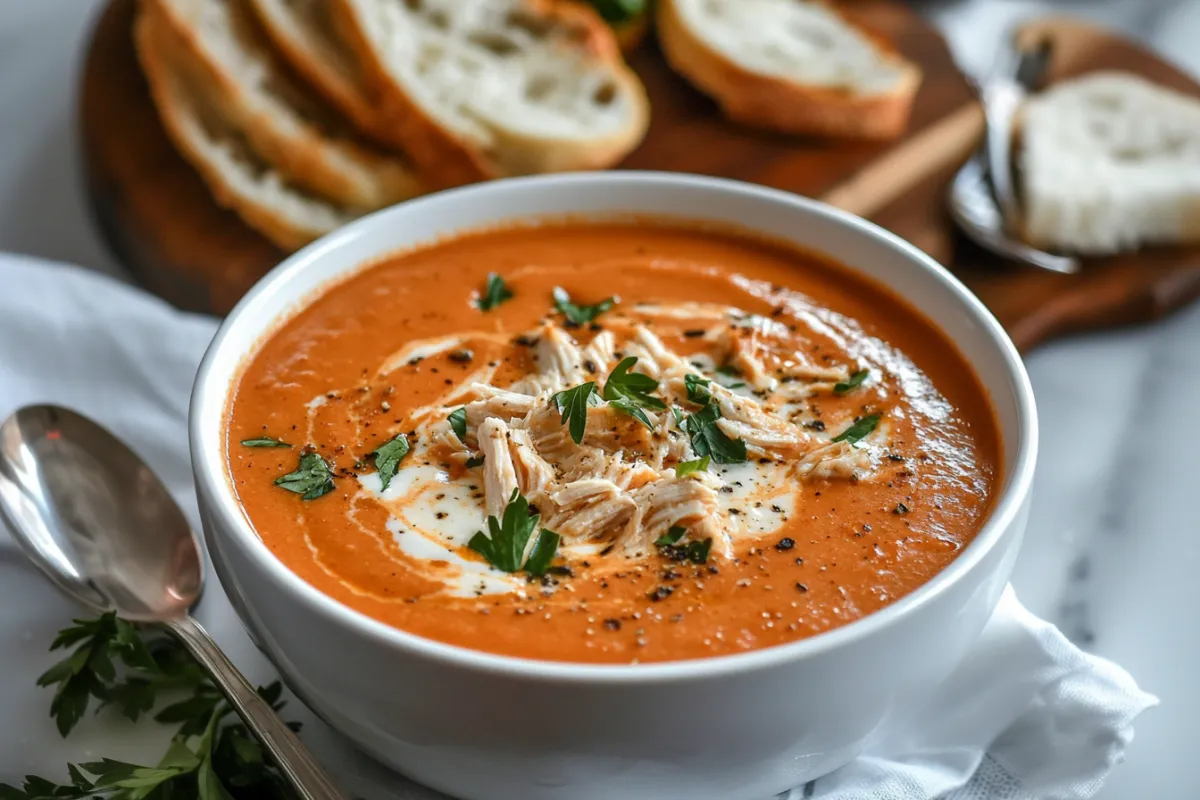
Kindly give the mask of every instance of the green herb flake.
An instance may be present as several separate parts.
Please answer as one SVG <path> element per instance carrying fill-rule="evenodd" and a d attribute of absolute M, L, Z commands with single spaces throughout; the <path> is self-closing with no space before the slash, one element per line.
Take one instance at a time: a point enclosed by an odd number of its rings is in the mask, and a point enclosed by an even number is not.
<path fill-rule="evenodd" d="M 686 559 L 696 564 L 704 564 L 707 562 L 713 542 L 712 538 L 708 538 L 702 541 L 693 541 L 684 546 L 684 555 Z"/>
<path fill-rule="evenodd" d="M 738 439 L 732 439 L 722 432 L 716 423 L 721 415 L 719 407 L 710 401 L 704 408 L 686 418 L 682 426 L 690 437 L 693 450 L 700 456 L 711 456 L 712 460 L 721 464 L 744 463 L 747 457 L 746 443 Z"/>
<path fill-rule="evenodd" d="M 688 401 L 700 405 L 706 405 L 711 399 L 711 393 L 708 387 L 711 385 L 711 381 L 694 374 L 689 374 L 685 375 L 684 380 Z"/>
<path fill-rule="evenodd" d="M 525 569 L 527 573 L 536 577 L 541 577 L 549 571 L 561 540 L 558 533 L 542 528 L 526 562 Z"/>
<path fill-rule="evenodd" d="M 594 382 L 588 382 L 581 385 L 555 394 L 552 399 L 561 414 L 561 423 L 569 426 L 569 432 L 571 437 L 576 444 L 581 444 L 586 430 L 586 425 L 588 406 L 594 402 L 593 397 L 596 387 Z"/>
<path fill-rule="evenodd" d="M 478 308 L 483 311 L 489 311 L 507 300 L 511 299 L 514 295 L 501 276 L 495 273 L 489 273 L 484 291 L 480 296 L 477 303 Z"/>
<path fill-rule="evenodd" d="M 699 459 L 680 463 L 675 466 L 676 478 L 685 478 L 695 473 L 702 472 L 708 469 L 710 465 L 711 456 L 706 455 Z"/>
<path fill-rule="evenodd" d="M 845 441 L 852 444 L 856 443 L 870 434 L 876 429 L 881 418 L 880 414 L 872 414 L 863 417 L 856 421 L 840 434 L 832 439 L 833 442 L 840 442 Z"/>
<path fill-rule="evenodd" d="M 726 364 L 718 367 L 717 366 L 716 373 L 729 377 L 738 378 L 742 376 L 741 371 L 735 366 L 731 364 Z"/>
<path fill-rule="evenodd" d="M 268 437 L 257 437 L 243 440 L 239 443 L 243 446 L 253 448 L 291 448 L 290 444 L 274 438 Z"/>
<path fill-rule="evenodd" d="M 643 15 L 647 10 L 646 0 L 590 0 L 592 4 L 603 19 L 611 25 L 624 23 Z"/>
<path fill-rule="evenodd" d="M 518 491 L 514 490 L 500 520 L 490 515 L 487 520 L 488 534 L 478 530 L 468 542 L 468 547 L 483 556 L 492 566 L 505 572 L 514 573 L 521 571 L 526 547 L 540 521 L 540 514 L 530 514 L 529 503 Z M 547 572 L 556 553 L 560 540 L 559 534 L 541 528 L 524 568 L 528 573 L 539 577 Z"/>
<path fill-rule="evenodd" d="M 465 406 L 457 409 L 450 413 L 448 417 L 448 421 L 453 431 L 460 441 L 465 443 L 467 426 L 467 417 Z"/>
<path fill-rule="evenodd" d="M 318 498 L 334 490 L 333 476 L 329 465 L 317 452 L 309 452 L 301 455 L 298 470 L 275 479 L 274 484 L 288 491 L 302 495 L 303 500 L 310 501 Z"/>
<path fill-rule="evenodd" d="M 399 434 L 395 438 L 383 445 L 372 453 L 375 459 L 375 465 L 381 481 L 381 491 L 386 491 L 398 468 L 399 464 L 410 451 L 408 440 L 404 434 Z"/>
<path fill-rule="evenodd" d="M 648 428 L 653 429 L 654 425 L 642 409 L 663 410 L 667 409 L 666 402 L 649 394 L 658 388 L 659 382 L 646 375 L 629 371 L 639 360 L 635 357 L 627 357 L 617 364 L 606 380 L 602 395 L 610 404 L 621 412 L 637 419 Z"/>
<path fill-rule="evenodd" d="M 856 372 L 846 381 L 836 383 L 833 390 L 836 395 L 845 395 L 862 385 L 871 372 L 868 370 L 861 370 Z"/>
<path fill-rule="evenodd" d="M 584 325 L 592 322 L 601 314 L 609 310 L 620 300 L 614 295 L 594 305 L 578 305 L 572 302 L 568 293 L 560 287 L 555 287 L 553 294 L 555 309 L 564 315 L 568 322 L 575 325 Z"/>
<path fill-rule="evenodd" d="M 466 468 L 470 469 L 481 466 L 485 463 L 485 458 L 482 456 L 473 456 L 468 458 L 465 463 Z"/>
<path fill-rule="evenodd" d="M 687 533 L 687 528 L 680 526 L 671 526 L 666 534 L 660 537 L 655 543 L 656 546 L 670 546 L 675 544 L 681 540 Z"/>

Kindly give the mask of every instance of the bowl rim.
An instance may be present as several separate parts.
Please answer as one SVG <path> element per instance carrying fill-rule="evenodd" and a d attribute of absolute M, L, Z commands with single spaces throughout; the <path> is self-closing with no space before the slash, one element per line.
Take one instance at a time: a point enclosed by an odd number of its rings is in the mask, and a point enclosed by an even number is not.
<path fill-rule="evenodd" d="M 1015 524 L 1031 491 L 1038 446 L 1037 414 L 1031 383 L 1017 349 L 991 312 L 949 270 L 905 240 L 867 220 L 824 203 L 789 192 L 735 180 L 688 174 L 630 170 L 626 171 L 558 174 L 504 179 L 442 191 L 371 213 L 346 225 L 289 256 L 259 280 L 226 317 L 206 351 L 195 378 L 189 410 L 189 443 L 200 504 L 207 502 L 206 529 L 226 531 L 260 572 L 312 612 L 401 653 L 480 673 L 553 682 L 599 685 L 640 685 L 703 679 L 765 670 L 853 644 L 907 618 L 958 583 L 979 564 Z M 395 215 L 428 203 L 464 202 L 488 194 L 503 194 L 535 185 L 568 193 L 611 184 L 645 185 L 724 194 L 733 198 L 749 195 L 791 207 L 797 213 L 819 216 L 888 245 L 919 265 L 955 297 L 997 353 L 1015 395 L 1017 451 L 1011 455 L 1010 479 L 1003 487 L 991 513 L 974 540 L 944 569 L 897 601 L 845 625 L 800 640 L 746 652 L 704 658 L 633 665 L 542 660 L 491 653 L 432 640 L 383 623 L 332 598 L 291 571 L 262 541 L 242 510 L 227 479 L 221 443 L 205 445 L 205 427 L 214 413 L 222 420 L 231 385 L 211 386 L 218 362 L 233 357 L 240 365 L 255 343 L 232 338 L 231 329 L 243 314 L 294 276 L 354 239 L 367 235 Z M 260 337 L 281 317 L 277 315 L 257 326 Z M 296 300 L 302 306 L 318 295 L 315 290 Z"/>

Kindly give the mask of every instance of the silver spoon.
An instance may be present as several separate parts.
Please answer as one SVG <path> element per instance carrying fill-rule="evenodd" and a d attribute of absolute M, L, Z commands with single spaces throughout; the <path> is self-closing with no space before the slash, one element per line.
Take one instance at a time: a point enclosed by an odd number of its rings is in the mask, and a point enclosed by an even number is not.
<path fill-rule="evenodd" d="M 23 407 L 0 425 L 0 513 L 25 553 L 55 585 L 72 597 L 99 612 L 113 611 L 131 622 L 158 624 L 181 642 L 221 688 L 228 701 L 261 742 L 299 797 L 305 800 L 340 800 L 344 798 L 305 746 L 252 687 L 188 611 L 199 599 L 204 579 L 199 544 L 185 518 L 157 476 L 115 436 L 83 416 L 63 408 L 47 405 Z"/>
<path fill-rule="evenodd" d="M 948 202 L 951 216 L 962 230 L 979 245 L 1001 256 L 1060 273 L 1075 273 L 1081 268 L 1077 259 L 1040 250 L 1025 243 L 1013 232 L 1020 227 L 1021 212 L 1012 175 L 1012 133 L 1017 113 L 1031 90 L 1036 86 L 1048 62 L 1049 50 L 1044 46 L 1040 48 L 1007 52 L 1005 64 L 977 90 L 985 111 L 986 131 L 984 146 L 957 173 L 951 185 Z"/>

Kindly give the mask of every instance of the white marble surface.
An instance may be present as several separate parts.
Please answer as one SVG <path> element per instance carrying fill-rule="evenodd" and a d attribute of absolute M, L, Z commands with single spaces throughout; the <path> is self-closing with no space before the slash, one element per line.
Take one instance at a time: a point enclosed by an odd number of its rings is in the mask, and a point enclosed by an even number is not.
<path fill-rule="evenodd" d="M 1200 518 L 1191 505 L 1200 488 L 1194 453 L 1200 452 L 1200 305 L 1154 326 L 1071 339 L 1046 346 L 1027 358 L 1042 416 L 1043 440 L 1033 517 L 1013 582 L 1028 608 L 1057 624 L 1078 643 L 1125 666 L 1163 704 L 1140 719 L 1127 764 L 1117 769 L 1100 796 L 1106 800 L 1200 798 L 1200 773 L 1192 760 L 1200 724 L 1200 686 L 1194 665 L 1200 654 L 1200 628 L 1187 613 L 1200 604 Z M 3 0 L 0 4 L 0 249 L 34 254 L 120 273 L 86 216 L 74 129 L 75 89 L 82 41 L 101 0 Z M 986 69 L 998 34 L 1014 21 L 1047 9 L 1086 16 L 1122 29 L 1150 43 L 1193 73 L 1200 75 L 1200 5 L 1196 0 L 1131 0 L 1032 2 L 1025 0 L 942 0 L 919 3 L 949 34 L 962 63 L 970 69 Z M 14 769 L 0 753 L 0 773 Z M 67 612 L 44 607 L 38 615 Z"/>

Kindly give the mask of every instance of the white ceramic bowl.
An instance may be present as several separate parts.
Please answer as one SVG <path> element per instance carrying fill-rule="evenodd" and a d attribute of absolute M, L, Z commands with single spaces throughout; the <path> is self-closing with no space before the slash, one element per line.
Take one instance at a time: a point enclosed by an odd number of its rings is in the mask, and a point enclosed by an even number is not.
<path fill-rule="evenodd" d="M 747 184 L 676 174 L 615 172 L 500 181 L 437 194 L 373 214 L 305 248 L 272 271 L 243 299 L 222 325 L 200 368 L 191 404 L 191 450 L 207 544 L 224 587 L 252 635 L 304 703 L 370 754 L 420 782 L 463 798 L 538 800 L 545 798 L 765 798 L 831 771 L 851 759 L 952 670 L 979 634 L 1005 587 L 1025 525 L 1037 445 L 1035 405 L 1027 375 L 1009 338 L 982 304 L 942 267 L 905 242 L 870 223 L 808 199 Z M 730 223 L 824 253 L 905 296 L 952 339 L 972 364 L 994 402 L 1002 435 L 1005 465 L 1000 498 L 983 530 L 947 569 L 899 602 L 849 625 L 794 644 L 713 659 L 639 666 L 551 663 L 497 656 L 433 642 L 384 625 L 336 602 L 295 576 L 264 547 L 233 497 L 223 455 L 223 416 L 231 383 L 258 340 L 327 283 L 390 251 L 480 226 L 559 215 L 599 216 L 631 213 Z"/>

